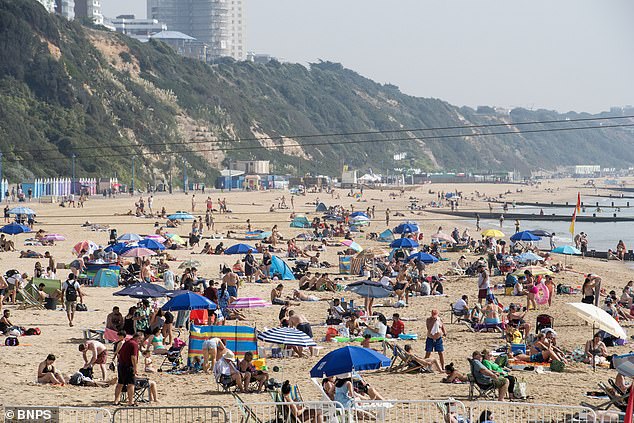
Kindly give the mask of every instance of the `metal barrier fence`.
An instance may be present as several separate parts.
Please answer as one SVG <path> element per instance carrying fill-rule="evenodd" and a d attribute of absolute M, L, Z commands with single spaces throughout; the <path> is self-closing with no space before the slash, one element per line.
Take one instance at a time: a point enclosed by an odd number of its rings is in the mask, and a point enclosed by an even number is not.
<path fill-rule="evenodd" d="M 170 422 L 177 423 L 229 423 L 230 417 L 224 407 L 216 406 L 190 406 L 175 407 L 166 406 L 164 407 L 138 407 L 118 408 L 113 412 L 112 419 L 112 423 L 166 423 Z"/>
<path fill-rule="evenodd" d="M 483 413 L 487 417 L 483 420 L 490 420 L 499 423 L 594 423 L 601 422 L 594 410 L 587 407 L 545 404 L 505 402 L 482 401 L 474 402 L 470 408 L 471 421 L 480 421 Z M 612 423 L 609 419 L 604 423 Z"/>
<path fill-rule="evenodd" d="M 339 402 L 268 402 L 250 403 L 244 402 L 238 397 L 236 397 L 235 403 L 229 407 L 231 416 L 231 423 L 295 423 L 304 421 L 308 422 L 321 421 L 325 423 L 346 423 L 348 419 L 346 411 Z"/>
<path fill-rule="evenodd" d="M 623 412 L 614 411 L 610 410 L 604 411 L 595 411 L 597 416 L 597 423 L 619 423 L 623 422 L 625 417 L 625 413 Z"/>
<path fill-rule="evenodd" d="M 55 407 L 33 406 L 7 405 L 2 405 L 0 409 L 3 421 L 43 421 L 47 417 L 51 420 L 61 423 L 110 423 L 112 420 L 112 416 L 109 410 L 103 408 L 89 407 Z"/>
<path fill-rule="evenodd" d="M 465 405 L 461 402 L 450 398 L 441 400 L 424 400 L 370 401 L 355 401 L 355 410 L 362 410 L 360 411 L 354 411 L 356 420 L 366 420 L 370 419 L 380 423 L 408 423 L 412 422 L 421 423 L 450 422 L 466 421 L 468 418 L 468 413 Z"/>

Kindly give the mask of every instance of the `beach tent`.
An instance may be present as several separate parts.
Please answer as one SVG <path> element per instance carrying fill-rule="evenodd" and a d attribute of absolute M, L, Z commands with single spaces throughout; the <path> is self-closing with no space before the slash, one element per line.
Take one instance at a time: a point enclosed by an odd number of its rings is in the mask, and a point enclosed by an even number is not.
<path fill-rule="evenodd" d="M 395 240 L 392 230 L 388 229 L 379 234 L 377 241 L 382 242 L 390 243 Z"/>
<path fill-rule="evenodd" d="M 98 287 L 118 287 L 119 276 L 118 272 L 112 269 L 108 269 L 102 268 L 96 274 L 93 282 L 93 286 Z"/>
<path fill-rule="evenodd" d="M 272 261 L 270 271 L 271 276 L 278 276 L 279 279 L 284 280 L 294 280 L 296 279 L 291 269 L 285 261 L 276 256 L 272 256 Z"/>
<path fill-rule="evenodd" d="M 320 202 L 316 207 L 316 212 L 325 212 L 329 210 L 323 202 Z"/>
<path fill-rule="evenodd" d="M 213 338 L 220 338 L 228 349 L 235 353 L 236 358 L 243 359 L 245 352 L 252 352 L 254 356 L 254 360 L 258 358 L 258 351 L 256 333 L 255 328 L 247 326 L 231 326 L 227 325 L 221 326 L 203 326 L 191 325 L 190 329 L 188 349 L 188 366 L 192 364 L 195 357 L 198 356 L 203 357 L 202 348 L 205 340 Z"/>
<path fill-rule="evenodd" d="M 308 228 L 310 227 L 310 223 L 306 216 L 301 215 L 297 215 L 293 220 L 290 225 L 290 227 L 299 228 Z"/>

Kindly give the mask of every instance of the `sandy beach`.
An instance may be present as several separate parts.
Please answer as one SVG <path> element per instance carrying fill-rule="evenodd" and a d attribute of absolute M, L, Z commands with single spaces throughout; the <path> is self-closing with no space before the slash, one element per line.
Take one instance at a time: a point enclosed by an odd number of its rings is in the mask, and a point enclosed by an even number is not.
<path fill-rule="evenodd" d="M 73 373 L 83 364 L 81 354 L 76 350 L 84 328 L 103 329 L 107 315 L 116 304 L 124 311 L 137 302 L 132 298 L 112 296 L 115 289 L 89 287 L 84 290 L 89 312 L 77 312 L 75 327 L 69 327 L 63 311 L 36 311 L 10 306 L 13 322 L 21 326 L 41 328 L 41 336 L 22 337 L 19 347 L 4 347 L 4 339 L 0 337 L 0 402 L 5 404 L 91 406 L 111 406 L 115 389 L 39 385 L 35 383 L 37 365 L 51 352 L 58 357 L 56 365 L 65 374 Z M 385 231 L 385 209 L 392 210 L 390 228 L 405 220 L 417 220 L 425 236 L 423 244 L 441 227 L 448 234 L 456 225 L 462 233 L 466 225 L 475 236 L 475 221 L 466 223 L 447 216 L 407 210 L 412 196 L 422 205 L 437 199 L 437 191 L 462 191 L 464 199 L 459 208 L 467 210 L 488 210 L 487 202 L 477 198 L 475 192 L 493 197 L 508 192 L 503 199 L 511 201 L 575 202 L 578 190 L 583 196 L 594 194 L 594 189 L 582 187 L 583 180 L 558 180 L 544 182 L 535 186 L 494 184 L 424 185 L 400 195 L 396 190 L 365 190 L 361 199 L 347 197 L 348 190 L 337 190 L 339 200 L 326 193 L 313 193 L 294 197 L 295 212 L 316 217 L 314 202 L 318 200 L 328 205 L 338 204 L 360 210 L 376 206 L 376 218 L 364 232 L 356 234 L 355 240 L 365 248 L 380 245 L 364 238 L 367 233 Z M 134 202 L 140 198 L 122 195 L 114 199 L 90 198 L 82 209 L 35 202 L 28 204 L 38 215 L 36 228 L 65 235 L 67 239 L 51 247 L 27 247 L 42 253 L 49 250 L 58 262 L 71 263 L 71 247 L 80 240 L 91 240 L 104 246 L 108 241 L 108 232 L 87 231 L 80 225 L 87 221 L 116 228 L 119 234 L 127 232 L 150 234 L 157 219 L 115 215 L 134 210 Z M 399 309 L 388 307 L 375 309 L 388 316 L 397 311 L 406 319 L 405 330 L 419 334 L 419 340 L 411 343 L 418 354 L 424 354 L 425 319 L 433 308 L 439 309 L 448 331 L 445 341 L 447 363 L 452 362 L 463 374 L 469 371 L 467 360 L 473 350 L 492 349 L 503 344 L 498 333 L 471 333 L 464 324 L 450 324 L 449 304 L 465 293 L 473 300 L 477 297 L 476 278 L 448 276 L 445 286 L 446 297 L 413 297 L 408 307 Z M 223 193 L 213 191 L 209 193 L 196 192 L 196 214 L 204 213 L 206 197 L 225 198 L 231 214 L 215 214 L 215 230 L 224 235 L 228 230 L 244 232 L 249 218 L 254 229 L 270 230 L 277 223 L 281 235 L 287 240 L 304 230 L 289 228 L 290 210 L 268 212 L 284 195 L 289 205 L 290 193 L 281 191 L 259 192 L 227 191 Z M 528 384 L 528 393 L 534 402 L 578 405 L 581 401 L 590 401 L 584 394 L 597 389 L 596 383 L 616 376 L 615 371 L 600 368 L 594 371 L 587 364 L 570 364 L 564 373 L 515 372 L 516 376 Z M 453 397 L 466 401 L 468 384 L 442 384 L 440 374 L 399 375 L 384 373 L 370 373 L 365 378 L 389 399 L 424 399 Z M 216 384 L 211 375 L 172 375 L 159 373 L 150 376 L 157 382 L 160 405 L 214 405 L 232 401 L 229 395 L 216 395 Z M 565 303 L 580 301 L 581 295 L 557 295 L 551 307 L 541 306 L 528 314 L 527 319 L 534 326 L 536 315 L 543 312 L 554 316 L 559 345 L 569 350 L 582 346 L 591 338 L 591 328 L 575 317 Z M 555 281 L 576 287 L 582 285 L 584 272 L 601 275 L 605 290 L 615 290 L 619 296 L 622 288 L 634 275 L 627 263 L 577 258 L 568 259 L 573 269 L 555 275 Z M 319 358 L 267 359 L 268 367 L 278 366 L 282 371 L 270 375 L 281 382 L 286 379 L 298 384 L 305 400 L 319 400 L 319 394 L 310 381 L 308 371 Z M 219 281 L 219 269 L 222 264 L 230 266 L 241 256 L 197 255 L 206 239 L 202 239 L 201 247 L 173 252 L 178 261 L 194 258 L 202 263 L 198 274 Z M 305 302 L 295 308 L 312 322 L 316 341 L 323 347 L 321 355 L 344 344 L 324 342 L 327 302 Z M 26 234 L 15 236 L 16 252 L 0 253 L 2 272 L 14 268 L 32 275 L 36 259 L 18 259 Z M 191 209 L 191 194 L 155 194 L 153 209 L 164 207 L 170 212 Z M 278 306 L 247 311 L 248 320 L 241 323 L 263 329 L 277 326 Z M 244 284 L 239 295 L 269 298 L 272 284 Z M 429 274 L 445 274 L 450 262 L 458 260 L 459 253 L 445 253 L 448 259 L 428 267 Z M 326 272 L 338 274 L 337 248 L 330 246 L 321 259 L 333 264 Z M 626 245 L 630 246 L 634 240 L 634 234 L 629 223 L 623 223 L 623 235 Z M 610 348 L 610 353 L 630 352 L 631 345 Z M 285 295 L 298 286 L 296 281 L 285 281 Z M 341 293 L 318 292 L 321 298 L 342 297 Z M 186 223 L 175 231 L 185 238 L 190 225 Z M 495 290 L 501 304 L 507 304 L 512 299 Z M 249 399 L 266 401 L 270 397 L 253 394 Z M 495 284 L 503 283 L 503 276 L 492 278 Z M 356 276 L 345 275 L 347 282 L 358 280 Z M 478 258 L 473 254 L 466 254 L 469 262 Z M 59 269 L 58 278 L 64 278 L 67 272 Z M 395 210 L 404 213 L 404 217 L 394 217 Z M 241 241 L 224 240 L 225 246 Z M 562 210 L 562 214 L 572 214 L 572 208 Z M 577 224 L 577 231 L 583 231 L 583 224 Z M 624 323 L 628 336 L 632 330 Z M 170 266 L 175 270 L 180 262 Z M 218 241 L 208 240 L 215 246 Z"/>

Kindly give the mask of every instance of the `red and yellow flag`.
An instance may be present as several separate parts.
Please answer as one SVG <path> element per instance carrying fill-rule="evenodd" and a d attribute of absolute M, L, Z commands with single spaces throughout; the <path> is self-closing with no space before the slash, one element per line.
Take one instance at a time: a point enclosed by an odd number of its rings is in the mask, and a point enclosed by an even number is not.
<path fill-rule="evenodd" d="M 577 210 L 576 207 L 573 213 L 572 218 L 569 229 L 569 232 L 574 235 L 575 231 L 575 222 L 576 220 Z"/>
<path fill-rule="evenodd" d="M 580 192 L 578 192 L 578 194 L 576 206 L 576 210 L 577 212 L 581 212 L 581 207 Z"/>

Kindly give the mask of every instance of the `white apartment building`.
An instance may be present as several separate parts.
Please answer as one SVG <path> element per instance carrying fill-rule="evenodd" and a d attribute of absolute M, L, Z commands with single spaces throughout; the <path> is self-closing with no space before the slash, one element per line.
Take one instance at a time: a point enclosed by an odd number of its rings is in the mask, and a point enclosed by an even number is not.
<path fill-rule="evenodd" d="M 166 23 L 169 30 L 181 32 L 195 38 L 199 41 L 207 44 L 210 58 L 231 57 L 237 60 L 244 60 L 246 55 L 244 0 L 147 0 L 147 18 Z"/>
<path fill-rule="evenodd" d="M 75 0 L 56 0 L 55 13 L 60 15 L 67 19 L 72 20 L 75 18 Z"/>
<path fill-rule="evenodd" d="M 55 13 L 56 5 L 56 1 L 54 0 L 36 0 L 41 4 L 42 4 L 45 9 L 50 13 Z"/>
<path fill-rule="evenodd" d="M 101 5 L 100 0 L 75 0 L 74 12 L 76 18 L 86 18 L 90 20 L 97 25 L 101 25 L 105 22 L 101 11 Z"/>
<path fill-rule="evenodd" d="M 109 19 L 107 22 L 114 27 L 116 31 L 124 34 L 144 42 L 149 40 L 151 36 L 167 30 L 167 25 L 154 19 L 138 19 L 133 15 L 120 15 L 113 19 Z"/>

